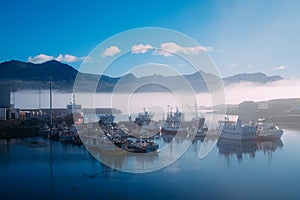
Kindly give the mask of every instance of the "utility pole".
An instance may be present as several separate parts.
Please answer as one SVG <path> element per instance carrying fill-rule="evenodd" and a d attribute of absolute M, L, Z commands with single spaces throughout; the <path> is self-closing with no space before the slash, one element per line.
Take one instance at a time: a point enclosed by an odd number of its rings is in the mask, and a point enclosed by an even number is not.
<path fill-rule="evenodd" d="M 53 73 L 51 71 L 50 76 L 50 127 L 52 128 L 53 121 L 52 116 L 53 116 L 52 111 L 52 77 Z"/>
<path fill-rule="evenodd" d="M 12 104 L 14 108 L 15 106 L 15 102 L 16 98 L 15 97 L 15 93 L 16 89 L 15 82 L 13 84 L 12 97 Z"/>
<path fill-rule="evenodd" d="M 197 119 L 198 117 L 198 109 L 197 100 L 195 98 L 195 113 Z"/>
<path fill-rule="evenodd" d="M 41 110 L 41 88 L 39 86 L 39 110 Z"/>

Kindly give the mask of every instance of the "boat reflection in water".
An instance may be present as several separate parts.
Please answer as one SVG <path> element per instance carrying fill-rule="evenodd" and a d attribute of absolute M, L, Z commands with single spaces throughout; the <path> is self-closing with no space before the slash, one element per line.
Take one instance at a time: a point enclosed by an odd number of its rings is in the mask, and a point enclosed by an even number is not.
<path fill-rule="evenodd" d="M 148 138 L 135 138 L 131 135 L 127 134 L 115 124 L 111 125 L 103 125 L 96 123 L 90 123 L 80 133 L 81 140 L 87 149 L 95 158 L 111 168 L 127 172 L 139 173 L 153 171 L 167 166 L 179 158 L 190 146 L 194 138 L 186 132 L 173 135 L 165 135 L 161 133 Z M 146 147 L 142 146 L 146 144 Z"/>
<path fill-rule="evenodd" d="M 223 155 L 227 158 L 228 158 L 232 155 L 236 155 L 239 162 L 241 162 L 243 157 L 243 155 L 248 155 L 253 158 L 255 157 L 255 152 L 260 151 L 262 151 L 266 153 L 270 153 L 275 152 L 277 148 L 281 148 L 284 145 L 281 139 L 269 140 L 270 141 L 249 140 L 238 140 L 222 139 L 220 138 L 217 143 L 217 146 L 219 150 L 219 154 Z"/>
<path fill-rule="evenodd" d="M 122 149 L 117 147 L 113 144 L 109 144 L 116 149 L 112 150 L 104 149 L 100 144 L 98 148 L 88 148 L 89 152 L 97 159 L 107 166 L 111 167 L 111 168 L 123 171 L 129 171 L 138 173 L 141 172 L 148 171 L 150 170 L 146 167 L 151 163 L 155 163 L 155 162 L 158 158 L 158 154 L 157 152 L 143 153 L 129 153 Z M 106 146 L 108 145 L 107 143 Z"/>

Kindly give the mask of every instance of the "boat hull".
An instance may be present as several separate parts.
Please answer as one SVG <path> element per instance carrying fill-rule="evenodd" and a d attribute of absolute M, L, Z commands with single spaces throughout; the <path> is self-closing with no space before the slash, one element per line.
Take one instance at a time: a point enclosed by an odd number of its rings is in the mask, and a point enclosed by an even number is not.
<path fill-rule="evenodd" d="M 225 139 L 240 140 L 254 140 L 258 138 L 256 136 L 255 133 L 251 134 L 247 134 L 235 133 L 221 132 L 220 137 L 220 138 Z"/>
<path fill-rule="evenodd" d="M 258 133 L 257 135 L 257 139 L 262 140 L 271 140 L 280 139 L 283 134 L 283 131 L 281 130 L 278 130 L 274 131 L 267 131 L 262 133 Z"/>
<path fill-rule="evenodd" d="M 185 128 L 173 129 L 175 128 L 169 129 L 171 128 L 163 128 L 162 131 L 162 133 L 167 134 L 175 135 L 179 133 L 187 133 L 187 129 Z"/>

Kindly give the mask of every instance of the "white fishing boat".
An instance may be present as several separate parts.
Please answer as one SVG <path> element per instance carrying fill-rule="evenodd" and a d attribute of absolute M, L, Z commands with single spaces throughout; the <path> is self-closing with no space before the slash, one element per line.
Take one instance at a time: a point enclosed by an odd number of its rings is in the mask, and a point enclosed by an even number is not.
<path fill-rule="evenodd" d="M 256 125 L 257 132 L 256 135 L 257 135 L 257 139 L 263 140 L 267 140 L 280 139 L 283 134 L 283 130 L 281 129 L 273 123 L 267 123 L 263 121 L 265 120 L 259 120 L 259 121 Z"/>
<path fill-rule="evenodd" d="M 238 121 L 230 121 L 228 117 L 227 118 L 226 116 L 224 121 L 219 121 L 219 125 L 217 129 L 217 130 L 220 134 L 220 138 L 226 139 L 243 140 L 251 140 L 256 139 L 256 127 L 253 125 L 242 125 L 242 120 L 238 119 L 236 120 Z"/>

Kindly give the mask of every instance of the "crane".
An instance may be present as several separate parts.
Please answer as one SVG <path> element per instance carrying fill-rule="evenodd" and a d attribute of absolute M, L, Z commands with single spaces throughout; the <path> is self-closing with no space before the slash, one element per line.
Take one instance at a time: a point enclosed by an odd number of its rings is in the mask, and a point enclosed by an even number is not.
<path fill-rule="evenodd" d="M 193 114 L 193 116 L 194 114 L 197 119 L 198 117 L 198 110 L 196 100 L 195 101 L 195 106 L 194 104 L 195 108 L 195 113 L 193 110 L 191 107 L 192 106 L 187 105 L 187 106 L 191 111 Z"/>

